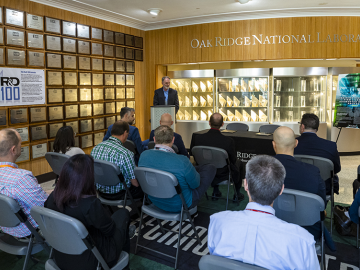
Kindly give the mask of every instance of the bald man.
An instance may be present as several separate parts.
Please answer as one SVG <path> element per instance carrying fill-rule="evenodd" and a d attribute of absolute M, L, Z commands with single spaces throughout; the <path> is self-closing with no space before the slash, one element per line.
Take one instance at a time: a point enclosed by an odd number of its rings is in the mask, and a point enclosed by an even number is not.
<path fill-rule="evenodd" d="M 189 157 L 188 151 L 186 149 L 183 141 L 181 135 L 174 132 L 174 135 L 175 139 L 173 144 L 176 145 L 179 151 L 178 155 L 179 154 Z M 168 113 L 163 113 L 160 120 L 160 125 L 165 125 L 171 127 L 171 126 L 173 123 L 173 121 L 171 115 Z M 152 141 L 154 141 L 154 130 L 152 130 L 150 134 L 149 142 Z"/>

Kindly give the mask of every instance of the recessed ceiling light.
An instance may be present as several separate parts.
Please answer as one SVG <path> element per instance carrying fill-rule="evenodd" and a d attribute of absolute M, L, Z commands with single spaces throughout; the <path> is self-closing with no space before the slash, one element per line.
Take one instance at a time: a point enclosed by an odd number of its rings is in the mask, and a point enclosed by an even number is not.
<path fill-rule="evenodd" d="M 148 12 L 152 15 L 156 16 L 163 10 L 159 8 L 150 8 L 152 9 L 148 9 Z"/>
<path fill-rule="evenodd" d="M 241 4 L 245 4 L 249 2 L 250 1 L 252 0 L 239 0 L 237 1 Z"/>

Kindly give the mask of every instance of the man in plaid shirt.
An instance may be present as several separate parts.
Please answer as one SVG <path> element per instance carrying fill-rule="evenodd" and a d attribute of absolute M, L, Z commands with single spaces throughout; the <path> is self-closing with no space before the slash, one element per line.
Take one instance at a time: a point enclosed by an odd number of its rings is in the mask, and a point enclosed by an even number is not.
<path fill-rule="evenodd" d="M 30 171 L 19 169 L 15 162 L 17 158 L 21 155 L 21 138 L 18 132 L 14 129 L 4 129 L 0 131 L 0 194 L 10 197 L 16 200 L 28 218 L 29 221 L 36 229 L 38 226 L 31 216 L 30 211 L 33 206 L 43 206 L 47 198 L 47 194 L 43 190 L 38 183 L 37 180 Z M 27 228 L 25 224 L 22 223 L 16 227 L 11 228 L 5 227 L 0 227 L 3 232 L 19 238 L 22 238 L 30 235 L 31 233 Z"/>
<path fill-rule="evenodd" d="M 135 165 L 134 158 L 134 154 L 122 145 L 126 141 L 129 134 L 129 125 L 127 122 L 120 120 L 114 124 L 111 130 L 111 135 L 108 140 L 102 142 L 93 148 L 91 155 L 94 159 L 108 161 L 117 165 L 120 169 L 127 185 L 131 193 L 134 198 L 141 198 L 143 194 L 138 182 L 135 178 L 134 171 Z M 96 186 L 100 196 L 109 200 L 116 200 L 123 199 L 125 192 L 125 187 L 120 183 L 115 186 L 104 186 L 96 183 Z"/>

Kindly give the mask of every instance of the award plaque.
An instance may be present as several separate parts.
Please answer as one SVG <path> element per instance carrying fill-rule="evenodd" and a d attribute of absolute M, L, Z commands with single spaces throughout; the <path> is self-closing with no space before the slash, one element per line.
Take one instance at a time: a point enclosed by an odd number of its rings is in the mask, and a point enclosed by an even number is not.
<path fill-rule="evenodd" d="M 16 30 L 7 28 L 6 31 L 6 45 L 13 46 L 25 47 L 25 32 L 20 30 Z"/>
<path fill-rule="evenodd" d="M 52 18 L 46 17 L 45 18 L 45 31 L 48 32 L 59 34 L 61 34 L 61 27 L 60 20 Z"/>
<path fill-rule="evenodd" d="M 29 146 L 22 146 L 21 149 L 21 155 L 17 158 L 16 163 L 30 160 L 30 155 Z"/>
<path fill-rule="evenodd" d="M 115 85 L 115 78 L 114 74 L 104 74 L 104 81 L 105 85 Z"/>
<path fill-rule="evenodd" d="M 93 115 L 95 116 L 99 115 L 103 115 L 104 113 L 104 104 L 102 103 L 93 103 Z"/>
<path fill-rule="evenodd" d="M 82 85 L 91 85 L 91 73 L 79 73 L 79 84 Z"/>
<path fill-rule="evenodd" d="M 111 100 L 115 99 L 115 89 L 113 88 L 105 88 L 105 100 Z"/>
<path fill-rule="evenodd" d="M 1 109 L 0 112 L 0 126 L 8 125 L 7 124 L 7 109 Z"/>
<path fill-rule="evenodd" d="M 115 49 L 115 57 L 118 58 L 123 58 L 121 59 L 125 58 L 125 49 L 126 48 L 117 46 Z"/>
<path fill-rule="evenodd" d="M 35 33 L 27 32 L 27 47 L 29 48 L 40 49 L 44 49 L 44 35 Z"/>
<path fill-rule="evenodd" d="M 34 15 L 27 13 L 27 17 L 26 15 L 27 21 L 26 28 L 35 30 L 42 31 L 44 30 L 43 23 L 43 17 L 41 16 Z"/>
<path fill-rule="evenodd" d="M 51 86 L 52 85 L 62 85 L 62 72 L 47 71 L 47 85 Z"/>
<path fill-rule="evenodd" d="M 73 118 L 78 118 L 78 105 L 66 105 L 65 108 L 65 117 L 66 119 Z"/>
<path fill-rule="evenodd" d="M 134 75 L 131 75 L 127 74 L 126 77 L 126 85 L 129 86 L 135 85 L 135 82 Z"/>
<path fill-rule="evenodd" d="M 82 133 L 91 132 L 92 130 L 92 121 L 91 119 L 88 119 L 84 120 L 80 120 L 80 132 Z"/>
<path fill-rule="evenodd" d="M 95 88 L 91 89 L 93 90 L 93 101 L 98 100 L 103 100 L 104 98 L 104 90 L 101 88 Z"/>
<path fill-rule="evenodd" d="M 134 59 L 135 57 L 135 60 L 139 61 L 143 61 L 143 51 L 141 50 L 135 50 L 134 55 L 135 53 Z"/>
<path fill-rule="evenodd" d="M 77 67 L 77 58 L 76 56 L 68 55 L 63 55 L 63 68 L 66 69 L 76 69 Z"/>
<path fill-rule="evenodd" d="M 127 88 L 126 91 L 126 98 L 129 99 L 134 99 L 135 97 L 135 88 Z"/>
<path fill-rule="evenodd" d="M 61 37 L 46 35 L 46 50 L 61 51 Z"/>
<path fill-rule="evenodd" d="M 95 146 L 101 143 L 103 139 L 104 135 L 104 132 L 99 132 L 101 133 L 94 133 L 94 144 Z"/>
<path fill-rule="evenodd" d="M 91 38 L 93 39 L 102 41 L 102 33 L 103 35 L 102 29 L 92 27 L 91 30 L 92 35 Z"/>
<path fill-rule="evenodd" d="M 47 152 L 47 144 L 46 142 L 41 144 L 36 145 L 32 145 L 32 152 L 31 150 L 32 155 L 32 159 L 40 158 L 44 157 Z"/>
<path fill-rule="evenodd" d="M 105 113 L 107 114 L 111 114 L 115 113 L 115 102 L 108 102 L 110 103 L 105 103 Z"/>
<path fill-rule="evenodd" d="M 76 53 L 76 40 L 74 39 L 67 38 L 63 38 L 63 52 Z"/>
<path fill-rule="evenodd" d="M 114 57 L 114 46 L 110 45 L 104 45 L 104 56 L 107 57 Z"/>
<path fill-rule="evenodd" d="M 116 88 L 116 99 L 125 99 L 125 88 Z"/>
<path fill-rule="evenodd" d="M 29 136 L 28 127 L 24 127 L 22 128 L 16 128 L 16 130 L 19 134 L 21 138 L 21 143 L 26 142 L 30 141 L 29 140 Z"/>
<path fill-rule="evenodd" d="M 5 24 L 10 25 L 12 25 L 23 28 L 25 27 L 24 20 L 24 12 L 22 11 L 12 9 L 8 8 L 5 8 Z M 1 20 L 2 22 L 2 18 L 1 16 Z M 2 9 L 1 12 L 2 14 Z"/>
<path fill-rule="evenodd" d="M 106 117 L 106 129 L 111 125 L 115 123 L 116 119 L 115 121 L 115 116 L 110 116 L 112 117 Z"/>
<path fill-rule="evenodd" d="M 121 74 L 116 74 L 116 85 L 126 86 L 125 85 L 125 75 Z"/>
<path fill-rule="evenodd" d="M 45 65 L 45 54 L 41 52 L 33 51 L 27 51 L 28 55 L 28 66 L 31 67 L 44 67 Z"/>
<path fill-rule="evenodd" d="M 106 42 L 110 43 L 114 43 L 114 32 L 112 31 L 107 30 L 103 30 L 103 41 Z"/>
<path fill-rule="evenodd" d="M 47 91 L 48 103 L 62 103 L 63 101 L 63 94 L 62 89 L 56 89 L 48 88 Z"/>
<path fill-rule="evenodd" d="M 105 59 L 104 62 L 104 71 L 114 71 L 114 60 Z"/>
<path fill-rule="evenodd" d="M 103 74 L 94 73 L 92 74 L 93 76 L 93 85 L 103 85 Z"/>
<path fill-rule="evenodd" d="M 103 70 L 103 59 L 93 58 L 92 59 L 92 70 L 101 71 Z"/>
<path fill-rule="evenodd" d="M 141 48 L 142 50 L 143 46 L 143 39 L 144 38 L 135 36 L 134 39 L 134 46 L 137 48 Z"/>
<path fill-rule="evenodd" d="M 91 64 L 90 66 L 91 60 L 89 57 L 79 57 L 79 69 L 82 70 L 90 70 L 91 68 Z"/>
<path fill-rule="evenodd" d="M 92 55 L 101 55 L 101 56 L 103 55 L 103 51 L 102 44 L 98 43 L 92 43 Z"/>
<path fill-rule="evenodd" d="M 78 121 L 74 121 L 70 122 L 66 122 L 65 125 L 67 126 L 71 126 L 74 132 L 75 133 L 79 133 L 79 128 Z"/>
<path fill-rule="evenodd" d="M 39 122 L 47 121 L 46 120 L 46 107 L 31 107 L 30 110 L 30 123 Z"/>
<path fill-rule="evenodd" d="M 98 130 L 104 129 L 104 118 L 95 118 L 94 121 L 94 131 L 97 130 Z"/>
<path fill-rule="evenodd" d="M 80 88 L 80 101 L 91 101 L 91 88 Z"/>
<path fill-rule="evenodd" d="M 33 141 L 38 140 L 47 139 L 47 134 L 46 125 L 41 125 L 39 126 L 32 126 L 31 129 L 31 140 Z"/>
<path fill-rule="evenodd" d="M 129 48 L 125 48 L 125 58 L 128 59 L 134 59 L 134 49 Z"/>
<path fill-rule="evenodd" d="M 90 27 L 85 25 L 77 24 L 77 37 L 88 39 L 90 38 Z"/>
<path fill-rule="evenodd" d="M 53 124 L 49 124 L 49 138 L 53 138 L 57 136 L 56 135 L 58 131 L 61 127 L 63 127 L 64 124 L 62 123 L 55 123 Z"/>
<path fill-rule="evenodd" d="M 76 102 L 78 101 L 78 97 L 77 90 L 76 88 L 74 89 L 64 89 L 64 92 L 65 102 Z"/>
<path fill-rule="evenodd" d="M 127 107 L 135 109 L 135 101 L 127 101 Z"/>
<path fill-rule="evenodd" d="M 90 42 L 84 41 L 80 41 L 79 39 L 78 44 L 78 53 L 81 54 L 90 54 Z"/>
<path fill-rule="evenodd" d="M 55 107 L 48 107 L 49 113 L 48 112 L 49 117 L 49 121 L 57 120 L 61 120 L 64 119 L 63 114 L 63 106 L 57 106 Z"/>
<path fill-rule="evenodd" d="M 125 61 L 121 61 L 117 60 L 116 63 L 116 71 L 121 72 L 125 72 Z"/>
<path fill-rule="evenodd" d="M 92 104 L 82 104 L 78 105 L 80 106 L 80 117 L 87 117 L 92 116 Z"/>
<path fill-rule="evenodd" d="M 4 48 L 0 48 L 0 65 L 5 65 L 5 61 L 4 58 L 5 60 L 4 56 L 5 58 Z"/>
<path fill-rule="evenodd" d="M 61 57 L 61 56 L 62 55 L 58 54 L 47 53 L 47 68 L 62 68 Z"/>
<path fill-rule="evenodd" d="M 81 136 L 81 148 L 85 148 L 92 147 L 93 145 L 93 134 L 88 134 L 90 135 Z"/>
<path fill-rule="evenodd" d="M 127 35 L 126 33 L 125 38 L 125 45 L 128 46 L 134 47 L 134 36 L 130 35 Z"/>
<path fill-rule="evenodd" d="M 14 124 L 27 123 L 28 121 L 28 119 L 27 108 L 24 108 L 20 109 L 10 109 L 10 124 Z"/>
<path fill-rule="evenodd" d="M 76 23 L 72 22 L 62 21 L 62 34 L 67 36 L 71 36 L 75 37 L 76 35 Z"/>
<path fill-rule="evenodd" d="M 124 45 L 125 43 L 125 34 L 121 33 L 115 33 L 115 43 L 120 45 Z"/>
<path fill-rule="evenodd" d="M 7 48 L 7 65 L 14 66 L 26 66 L 25 50 L 19 50 L 11 49 Z"/>
<path fill-rule="evenodd" d="M 75 147 L 80 147 L 79 138 L 80 137 L 75 137 Z"/>
<path fill-rule="evenodd" d="M 116 113 L 120 113 L 121 109 L 124 107 L 126 107 L 126 102 L 124 101 L 120 101 L 122 102 L 116 102 Z"/>
<path fill-rule="evenodd" d="M 0 27 L 0 45 L 4 45 L 4 28 Z M 1 7 L 0 9 L 1 11 Z M 1 13 L 0 15 L 1 17 Z"/>
<path fill-rule="evenodd" d="M 64 85 L 72 85 L 76 86 L 77 84 L 77 73 L 75 72 L 64 72 Z"/>
<path fill-rule="evenodd" d="M 135 71 L 135 62 L 131 61 L 127 61 L 129 62 L 126 62 L 126 72 L 130 73 L 134 73 Z"/>

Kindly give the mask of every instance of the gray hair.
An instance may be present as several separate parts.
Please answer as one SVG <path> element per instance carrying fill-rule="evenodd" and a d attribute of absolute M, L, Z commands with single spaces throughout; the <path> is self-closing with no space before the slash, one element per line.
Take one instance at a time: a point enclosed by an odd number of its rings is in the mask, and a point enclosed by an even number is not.
<path fill-rule="evenodd" d="M 167 79 L 171 80 L 172 79 L 168 76 L 164 76 L 163 78 L 162 76 L 162 84 L 166 78 Z"/>
<path fill-rule="evenodd" d="M 271 205 L 274 201 L 279 195 L 283 186 L 286 173 L 284 166 L 282 165 L 280 161 L 273 157 L 265 155 L 259 155 L 254 157 L 247 163 L 246 168 L 246 178 L 248 185 L 249 192 L 253 201 L 258 203 L 262 205 Z"/>
<path fill-rule="evenodd" d="M 164 125 L 161 125 L 155 129 L 154 134 L 156 142 L 156 144 L 168 144 L 172 143 L 173 137 L 174 137 L 174 133 L 172 129 L 168 126 Z"/>
<path fill-rule="evenodd" d="M 0 142 L 0 157 L 2 157 L 7 156 L 9 152 L 13 146 L 17 146 L 19 144 L 20 140 L 17 134 L 17 131 L 13 129 L 4 129 L 0 132 L 4 133 Z"/>
<path fill-rule="evenodd" d="M 126 107 L 122 107 L 124 108 L 121 108 L 120 115 L 121 120 L 125 115 L 131 112 L 135 112 L 134 108 Z"/>

